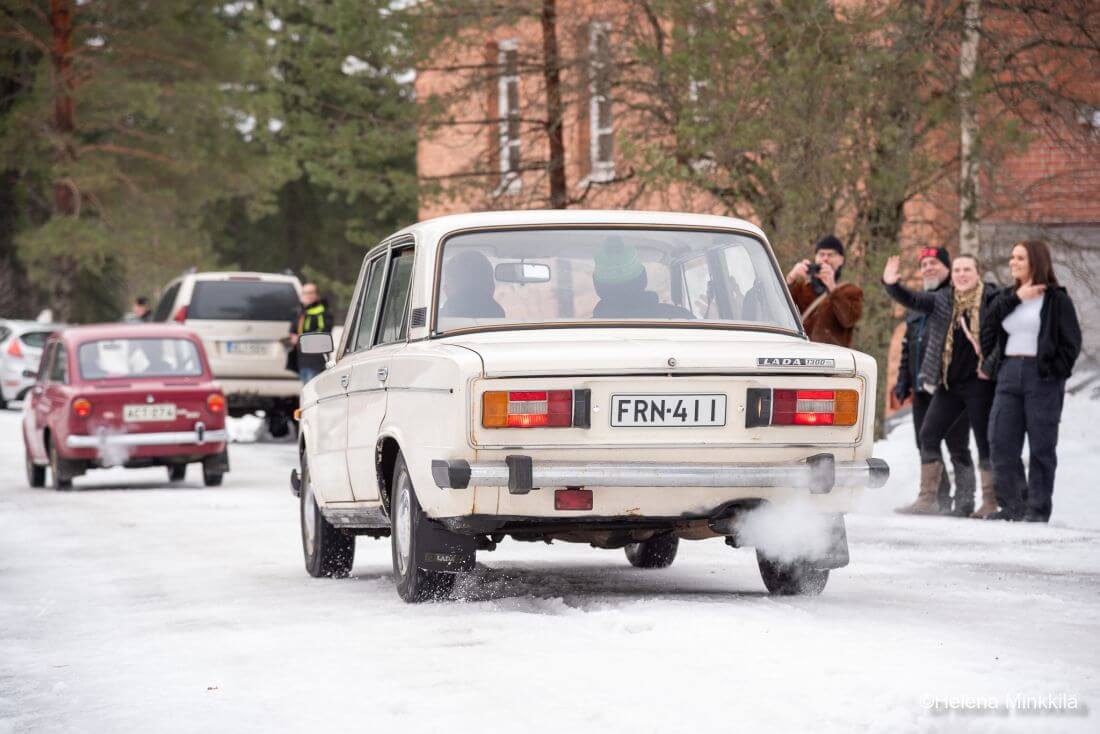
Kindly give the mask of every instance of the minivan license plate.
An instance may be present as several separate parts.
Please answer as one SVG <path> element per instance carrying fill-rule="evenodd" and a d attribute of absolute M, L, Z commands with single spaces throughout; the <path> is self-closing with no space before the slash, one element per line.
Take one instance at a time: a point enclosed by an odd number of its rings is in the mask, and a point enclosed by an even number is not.
<path fill-rule="evenodd" d="M 634 394 L 634 395 L 611 395 L 611 426 L 616 427 L 667 427 L 724 426 L 726 421 L 726 394 Z"/>
<path fill-rule="evenodd" d="M 123 416 L 125 421 L 132 422 L 157 421 L 170 421 L 176 419 L 176 404 L 141 404 L 125 405 Z"/>

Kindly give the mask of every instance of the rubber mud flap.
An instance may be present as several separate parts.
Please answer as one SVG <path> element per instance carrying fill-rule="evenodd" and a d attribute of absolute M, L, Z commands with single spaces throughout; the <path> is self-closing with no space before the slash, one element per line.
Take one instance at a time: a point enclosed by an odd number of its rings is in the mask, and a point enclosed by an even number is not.
<path fill-rule="evenodd" d="M 455 573 L 472 571 L 475 565 L 476 553 L 476 538 L 472 535 L 460 535 L 449 531 L 440 524 L 421 516 L 417 526 L 414 530 L 417 535 L 418 551 L 417 566 L 423 570 Z"/>
<path fill-rule="evenodd" d="M 835 569 L 849 565 L 849 553 L 846 532 L 846 526 L 844 516 L 840 514 L 827 516 L 829 539 L 829 546 L 824 556 L 811 560 L 810 565 L 817 569 Z"/>

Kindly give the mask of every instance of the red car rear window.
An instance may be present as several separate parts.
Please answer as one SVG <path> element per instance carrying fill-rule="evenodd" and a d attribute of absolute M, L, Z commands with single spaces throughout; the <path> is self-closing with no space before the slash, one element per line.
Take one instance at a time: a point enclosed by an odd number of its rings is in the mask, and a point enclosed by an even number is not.
<path fill-rule="evenodd" d="M 81 376 L 86 380 L 121 378 L 201 376 L 204 371 L 204 365 L 196 345 L 188 339 L 170 338 L 122 338 L 86 342 L 79 346 L 78 355 Z"/>

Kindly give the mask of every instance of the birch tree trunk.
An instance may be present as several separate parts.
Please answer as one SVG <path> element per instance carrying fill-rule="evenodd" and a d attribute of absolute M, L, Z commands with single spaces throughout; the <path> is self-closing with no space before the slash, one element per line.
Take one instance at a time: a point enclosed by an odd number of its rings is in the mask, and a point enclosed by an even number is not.
<path fill-rule="evenodd" d="M 980 153 L 978 146 L 978 127 L 977 112 L 974 100 L 974 90 L 980 38 L 980 0 L 965 0 L 965 14 L 959 66 L 960 130 L 960 157 L 961 163 L 959 193 L 960 218 L 959 241 L 960 253 L 977 255 L 980 248 L 978 212 Z"/>

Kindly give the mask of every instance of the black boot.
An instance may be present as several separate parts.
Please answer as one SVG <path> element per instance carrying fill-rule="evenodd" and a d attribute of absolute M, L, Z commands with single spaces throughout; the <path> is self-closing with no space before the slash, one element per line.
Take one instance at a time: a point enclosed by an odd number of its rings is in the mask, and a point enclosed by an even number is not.
<path fill-rule="evenodd" d="M 968 517 L 974 512 L 976 484 L 975 470 L 973 465 L 963 465 L 955 463 L 955 496 L 954 507 L 951 514 L 957 517 Z"/>
<path fill-rule="evenodd" d="M 948 515 L 952 514 L 951 482 L 945 467 L 941 473 L 940 482 L 937 491 L 937 502 L 939 515 Z"/>
<path fill-rule="evenodd" d="M 1020 521 L 1023 518 L 1019 515 L 1005 510 L 1000 510 L 990 514 L 985 517 L 986 520 Z"/>

